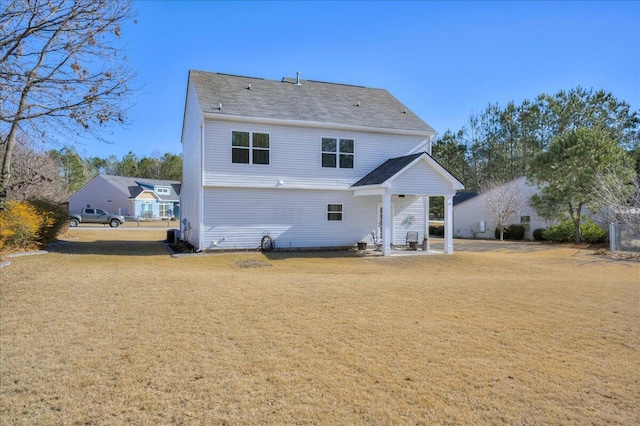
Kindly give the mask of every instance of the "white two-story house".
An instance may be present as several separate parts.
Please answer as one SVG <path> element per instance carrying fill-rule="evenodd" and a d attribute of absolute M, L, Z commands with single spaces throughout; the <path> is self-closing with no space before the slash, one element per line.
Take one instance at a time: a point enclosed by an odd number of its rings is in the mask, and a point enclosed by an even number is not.
<path fill-rule="evenodd" d="M 181 194 L 181 236 L 199 251 L 258 248 L 266 235 L 279 248 L 318 248 L 355 246 L 358 241 L 372 242 L 372 233 L 382 244 L 381 252 L 388 256 L 393 245 L 405 245 L 407 231 L 428 232 L 428 196 L 445 196 L 445 253 L 453 253 L 452 224 L 452 197 L 464 186 L 429 155 L 436 132 L 386 90 L 357 86 L 287 78 L 278 81 L 208 72 L 189 71 L 182 135 L 183 161 L 183 180 Z"/>

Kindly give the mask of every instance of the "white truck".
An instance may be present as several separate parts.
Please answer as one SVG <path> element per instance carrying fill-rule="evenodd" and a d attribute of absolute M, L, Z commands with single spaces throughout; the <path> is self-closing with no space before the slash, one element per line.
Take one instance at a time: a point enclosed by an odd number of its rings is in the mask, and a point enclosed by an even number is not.
<path fill-rule="evenodd" d="M 125 222 L 125 218 L 123 216 L 110 214 L 101 209 L 85 208 L 78 213 L 69 215 L 70 221 L 70 227 L 75 227 L 82 223 L 93 223 L 108 224 L 112 227 L 116 227 Z"/>

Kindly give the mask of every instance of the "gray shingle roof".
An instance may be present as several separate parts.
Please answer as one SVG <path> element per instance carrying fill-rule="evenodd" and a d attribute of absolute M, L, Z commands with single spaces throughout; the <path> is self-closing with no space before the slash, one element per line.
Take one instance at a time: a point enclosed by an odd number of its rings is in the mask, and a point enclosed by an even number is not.
<path fill-rule="evenodd" d="M 352 187 L 372 185 L 380 185 L 392 177 L 417 158 L 423 155 L 423 152 L 394 158 L 388 160 L 358 181 L 352 185 Z"/>
<path fill-rule="evenodd" d="M 280 81 L 190 70 L 190 79 L 194 84 L 201 110 L 205 113 L 237 116 L 314 122 L 361 126 L 384 129 L 435 132 L 432 128 L 399 101 L 386 90 L 349 85 L 305 80 L 300 80 L 301 85 L 296 85 L 294 79 L 284 78 Z"/>
<path fill-rule="evenodd" d="M 170 188 L 170 194 L 156 194 L 159 199 L 166 201 L 179 201 L 179 196 L 181 187 L 181 183 L 178 181 L 152 179 L 106 175 L 100 175 L 106 180 L 131 198 L 137 197 L 145 189 L 140 186 L 140 184 L 154 187 L 157 186 L 165 186 Z"/>
<path fill-rule="evenodd" d="M 473 198 L 478 195 L 477 193 L 473 192 L 459 192 L 454 195 L 453 200 L 453 206 Z"/>

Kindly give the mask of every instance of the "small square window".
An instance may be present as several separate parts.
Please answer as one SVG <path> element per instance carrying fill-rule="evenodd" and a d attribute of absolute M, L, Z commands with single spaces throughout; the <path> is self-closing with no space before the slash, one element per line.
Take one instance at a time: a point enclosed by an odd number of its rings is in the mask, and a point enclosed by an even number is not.
<path fill-rule="evenodd" d="M 327 220 L 332 221 L 342 221 L 343 213 L 343 208 L 342 204 L 328 204 L 327 211 Z"/>

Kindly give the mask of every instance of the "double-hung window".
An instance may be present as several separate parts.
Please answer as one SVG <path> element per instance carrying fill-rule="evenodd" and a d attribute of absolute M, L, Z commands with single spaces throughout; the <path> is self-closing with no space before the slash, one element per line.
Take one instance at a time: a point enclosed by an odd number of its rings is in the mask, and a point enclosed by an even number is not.
<path fill-rule="evenodd" d="M 354 169 L 354 139 L 322 138 L 322 167 L 331 168 L 345 168 Z"/>
<path fill-rule="evenodd" d="M 330 221 L 342 221 L 343 215 L 343 205 L 341 204 L 328 204 L 327 207 L 327 220 Z"/>
<path fill-rule="evenodd" d="M 269 134 L 265 133 L 252 132 L 232 131 L 232 163 L 249 164 L 257 164 L 268 165 L 270 162 L 270 139 Z"/>

